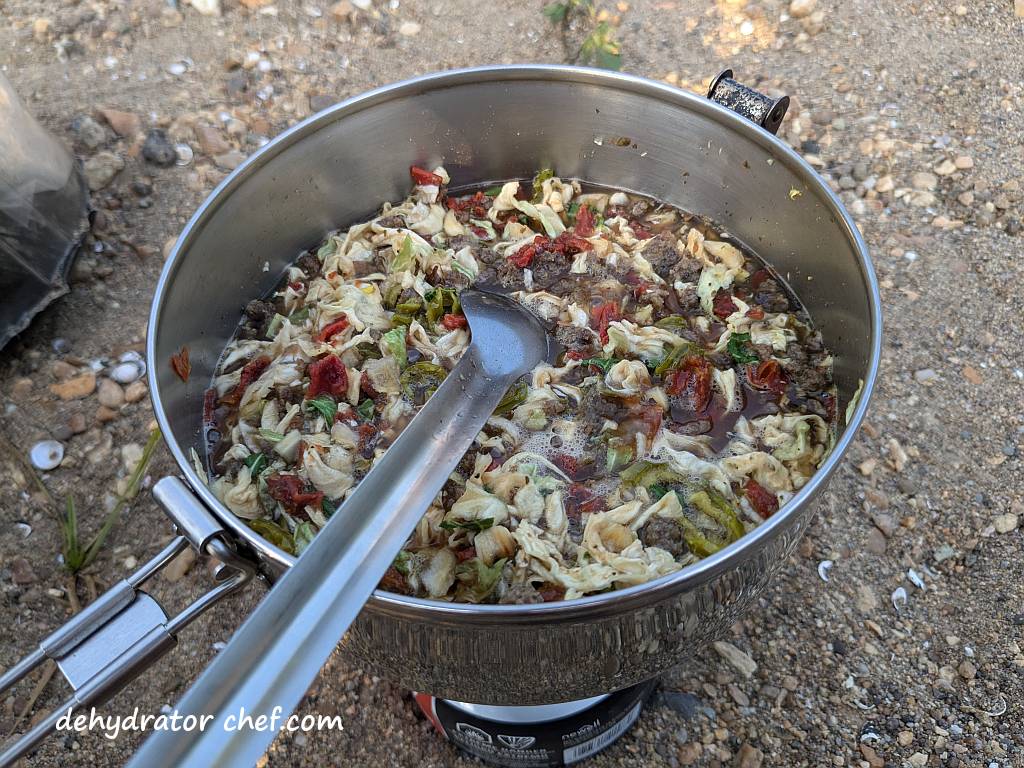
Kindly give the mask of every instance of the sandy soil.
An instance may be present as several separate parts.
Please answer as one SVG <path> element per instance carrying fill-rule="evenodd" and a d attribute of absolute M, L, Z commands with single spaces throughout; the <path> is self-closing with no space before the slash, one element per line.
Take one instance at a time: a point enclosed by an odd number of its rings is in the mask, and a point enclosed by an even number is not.
<path fill-rule="evenodd" d="M 628 735 L 590 763 L 595 766 L 1024 766 L 1023 686 L 1024 568 L 1021 558 L 1024 327 L 1017 297 L 1024 274 L 1020 238 L 1024 173 L 1024 23 L 1010 1 L 824 0 L 799 19 L 781 2 L 646 0 L 613 6 L 626 71 L 697 89 L 726 64 L 762 87 L 795 96 L 782 136 L 810 159 L 841 193 L 874 251 L 887 322 L 881 385 L 868 421 L 797 556 L 729 640 L 758 664 L 748 679 L 709 648 L 665 675 L 661 692 Z M 49 389 L 99 359 L 142 347 L 149 300 L 161 267 L 163 246 L 239 156 L 325 104 L 380 84 L 437 69 L 487 63 L 563 61 L 563 48 L 535 0 L 485 12 L 480 2 L 402 0 L 358 10 L 349 4 L 226 1 L 218 18 L 160 2 L 1 0 L 0 67 L 37 117 L 100 175 L 110 164 L 126 166 L 92 195 L 101 215 L 72 274 L 72 292 L 49 308 L 0 357 L 0 430 L 22 457 L 37 440 L 57 436 L 67 445 L 65 463 L 43 477 L 54 498 L 75 494 L 85 531 L 94 529 L 146 437 L 152 414 L 144 391 L 96 393 L 65 402 Z M 343 714 L 345 731 L 279 739 L 267 755 L 267 765 L 472 765 L 435 735 L 400 687 L 365 675 L 336 655 L 312 690 L 302 710 Z M 53 506 L 6 452 L 0 455 L 0 612 L 5 628 L 0 664 L 9 666 L 71 611 Z M 187 630 L 178 649 L 106 706 L 110 712 L 150 711 L 172 704 L 263 593 L 255 587 Z M 129 572 L 170 537 L 160 511 L 143 493 L 79 586 L 79 601 Z M 137 734 L 109 740 L 92 733 L 54 737 L 30 760 L 34 766 L 122 764 L 140 742 Z M 139 153 L 145 132 L 156 125 L 195 150 L 190 166 L 156 167 Z M 208 588 L 202 561 L 157 590 L 178 607 Z M 0 731 L 9 733 L 31 692 L 32 681 L 1 702 Z M 66 694 L 56 680 L 47 684 L 29 718 L 54 705 Z M 117 136 L 98 111 L 107 107 L 130 113 Z M 151 479 L 174 471 L 163 448 L 149 469 Z M 897 612 L 889 596 L 901 586 L 909 597 Z M 822 560 L 834 562 L 827 584 L 817 574 Z M 215 126 L 201 143 L 195 125 Z M 923 578 L 924 590 L 910 583 L 910 569 Z M 795 14 L 815 4 L 797 0 Z"/>

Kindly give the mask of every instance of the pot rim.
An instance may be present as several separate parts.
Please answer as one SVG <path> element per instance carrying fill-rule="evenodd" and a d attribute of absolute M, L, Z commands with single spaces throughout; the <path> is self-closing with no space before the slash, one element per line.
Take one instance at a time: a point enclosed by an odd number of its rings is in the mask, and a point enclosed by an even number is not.
<path fill-rule="evenodd" d="M 185 253 L 207 220 L 211 218 L 230 194 L 278 153 L 340 118 L 393 99 L 453 86 L 523 80 L 566 81 L 624 91 L 659 99 L 698 113 L 751 140 L 796 174 L 808 188 L 813 188 L 859 256 L 859 265 L 868 293 L 871 350 L 866 374 L 853 416 L 825 462 L 779 513 L 719 552 L 681 570 L 643 584 L 568 601 L 522 605 L 481 605 L 444 602 L 375 590 L 365 607 L 389 614 L 436 622 L 487 623 L 494 619 L 531 624 L 590 617 L 596 612 L 618 612 L 648 605 L 707 582 L 765 546 L 788 527 L 790 519 L 817 496 L 839 464 L 862 423 L 874 391 L 880 362 L 882 322 L 879 287 L 869 251 L 852 219 L 835 194 L 810 165 L 780 139 L 732 111 L 698 95 L 638 76 L 579 66 L 520 64 L 457 69 L 428 74 L 370 90 L 345 100 L 302 121 L 271 140 L 222 181 L 196 210 L 182 231 L 161 272 L 150 310 L 147 341 L 148 375 L 155 416 L 165 437 L 172 434 L 160 393 L 155 356 L 156 332 L 166 294 Z M 260 537 L 226 509 L 197 474 L 181 445 L 174 439 L 165 441 L 193 491 L 234 534 L 279 566 L 290 567 L 296 559 Z"/>

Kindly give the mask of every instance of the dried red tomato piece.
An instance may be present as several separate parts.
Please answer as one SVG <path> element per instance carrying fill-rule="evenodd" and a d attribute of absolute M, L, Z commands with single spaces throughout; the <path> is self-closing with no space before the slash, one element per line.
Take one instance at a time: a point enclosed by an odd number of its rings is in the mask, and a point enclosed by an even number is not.
<path fill-rule="evenodd" d="M 373 386 L 371 381 L 367 372 L 364 371 L 361 375 L 360 380 L 360 390 L 368 397 L 376 401 L 382 395 Z"/>
<path fill-rule="evenodd" d="M 533 244 L 528 244 L 509 256 L 509 261 L 518 268 L 526 268 L 532 263 L 537 251 L 537 246 Z"/>
<path fill-rule="evenodd" d="M 467 327 L 468 322 L 464 314 L 460 314 L 446 313 L 441 320 L 443 327 L 449 330 L 453 330 L 457 328 L 462 328 Z"/>
<path fill-rule="evenodd" d="M 705 358 L 695 355 L 691 355 L 684 358 L 680 366 L 670 374 L 666 390 L 668 394 L 676 396 L 688 394 L 690 398 L 692 410 L 697 413 L 703 412 L 709 406 L 711 395 L 711 368 L 709 363 Z"/>
<path fill-rule="evenodd" d="M 764 311 L 759 307 L 752 307 L 747 311 L 746 315 L 752 319 L 757 320 L 762 320 L 765 315 Z"/>
<path fill-rule="evenodd" d="M 613 301 L 593 307 L 591 311 L 592 327 L 598 331 L 602 344 L 608 343 L 608 328 L 611 322 L 617 320 L 621 319 L 620 309 L 617 302 Z"/>
<path fill-rule="evenodd" d="M 467 214 L 466 219 L 470 216 L 479 219 L 484 218 L 487 214 L 490 200 L 482 191 L 478 191 L 473 195 L 460 198 L 447 198 L 446 203 L 447 207 L 457 213 L 462 213 Z M 513 216 L 519 212 L 512 210 L 511 215 Z"/>
<path fill-rule="evenodd" d="M 594 230 L 595 218 L 592 210 L 589 205 L 581 205 L 577 212 L 574 229 L 576 235 L 583 238 L 590 237 L 594 234 Z"/>
<path fill-rule="evenodd" d="M 615 432 L 616 436 L 621 437 L 626 444 L 634 445 L 636 441 L 636 434 L 643 434 L 649 446 L 653 441 L 655 436 L 660 428 L 663 418 L 662 407 L 652 402 L 642 404 L 633 406 L 621 421 Z"/>
<path fill-rule="evenodd" d="M 244 366 L 241 372 L 239 382 L 234 389 L 221 398 L 221 402 L 227 405 L 234 407 L 238 406 L 246 390 L 252 382 L 259 378 L 271 363 L 271 358 L 267 356 L 261 356 L 251 361 Z"/>
<path fill-rule="evenodd" d="M 568 255 L 573 255 L 590 250 L 592 246 L 587 240 L 568 231 L 564 231 L 558 235 L 552 243 L 550 249 Z"/>
<path fill-rule="evenodd" d="M 787 382 L 779 362 L 773 359 L 769 359 L 756 366 L 752 365 L 748 366 L 747 373 L 748 380 L 754 388 L 780 395 L 785 392 Z"/>
<path fill-rule="evenodd" d="M 309 367 L 310 382 L 306 395 L 306 399 L 311 399 L 321 394 L 328 394 L 334 397 L 338 397 L 347 393 L 348 385 L 348 378 L 347 371 L 340 358 L 334 355 L 328 355 L 311 363 Z"/>
<path fill-rule="evenodd" d="M 191 370 L 189 350 L 187 346 L 182 346 L 179 352 L 172 354 L 170 358 L 170 366 L 174 372 L 182 381 L 187 383 Z"/>
<path fill-rule="evenodd" d="M 387 570 L 378 585 L 382 589 L 389 592 L 401 594 L 411 594 L 411 590 L 404 575 L 391 565 Z"/>
<path fill-rule="evenodd" d="M 464 562 L 477 556 L 475 548 L 471 546 L 469 546 L 456 551 L 456 556 L 459 562 Z"/>
<path fill-rule="evenodd" d="M 752 478 L 748 478 L 745 487 L 745 493 L 748 500 L 755 511 L 762 519 L 766 519 L 779 510 L 779 504 L 776 495 L 767 490 Z"/>
<path fill-rule="evenodd" d="M 299 513 L 307 506 L 319 506 L 322 502 L 324 494 L 318 491 L 308 491 L 302 479 L 295 474 L 276 473 L 267 477 L 267 489 L 270 496 L 281 503 L 290 513 L 295 514 Z"/>
<path fill-rule="evenodd" d="M 581 360 L 586 357 L 586 353 L 582 351 L 570 350 L 565 352 L 565 358 L 569 360 Z"/>
<path fill-rule="evenodd" d="M 630 221 L 630 227 L 633 231 L 635 237 L 639 240 L 649 239 L 653 237 L 653 233 L 646 229 L 638 221 Z"/>
<path fill-rule="evenodd" d="M 358 447 L 361 453 L 371 449 L 378 433 L 377 429 L 370 423 L 364 422 L 359 425 L 357 429 L 358 441 L 359 439 Z"/>
<path fill-rule="evenodd" d="M 539 589 L 538 592 L 544 602 L 555 602 L 563 599 L 566 591 L 566 589 L 560 585 L 550 584 L 546 584 Z"/>
<path fill-rule="evenodd" d="M 734 302 L 732 296 L 728 291 L 721 289 L 716 294 L 713 299 L 713 314 L 720 319 L 725 319 L 738 310 L 738 308 Z"/>
<path fill-rule="evenodd" d="M 438 175 L 416 166 L 410 166 L 410 174 L 415 185 L 428 185 L 441 186 L 444 180 Z"/>
<path fill-rule="evenodd" d="M 772 277 L 771 273 L 767 269 L 761 268 L 754 272 L 749 281 L 750 287 L 752 291 L 757 289 L 764 281 Z"/>
<path fill-rule="evenodd" d="M 604 499 L 583 484 L 574 483 L 569 486 L 567 499 L 565 503 L 567 516 L 578 520 L 583 513 L 591 513 L 602 510 L 604 506 Z"/>
<path fill-rule="evenodd" d="M 342 332 L 350 325 L 346 315 L 342 314 L 340 318 L 330 323 L 321 330 L 315 339 L 320 342 L 327 342 L 334 336 Z"/>
<path fill-rule="evenodd" d="M 577 459 L 565 453 L 559 453 L 551 456 L 551 461 L 567 475 L 571 478 L 575 477 L 579 469 L 579 463 Z"/>

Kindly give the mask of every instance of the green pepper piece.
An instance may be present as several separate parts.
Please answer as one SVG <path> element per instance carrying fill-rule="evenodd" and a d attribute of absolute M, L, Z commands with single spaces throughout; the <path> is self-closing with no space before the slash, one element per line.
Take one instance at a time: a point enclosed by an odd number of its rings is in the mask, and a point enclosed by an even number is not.
<path fill-rule="evenodd" d="M 414 405 L 422 405 L 441 384 L 447 375 L 447 371 L 441 366 L 425 361 L 420 361 L 411 365 L 401 374 L 400 381 L 405 395 Z"/>
<path fill-rule="evenodd" d="M 632 444 L 628 443 L 622 439 L 617 437 L 613 437 L 608 442 L 606 458 L 606 473 L 612 473 L 625 466 L 634 458 L 634 450 Z"/>
<path fill-rule="evenodd" d="M 656 327 L 674 332 L 678 332 L 680 330 L 689 328 L 689 324 L 686 318 L 680 315 L 669 315 L 655 322 Z"/>
<path fill-rule="evenodd" d="M 395 307 L 395 311 L 406 314 L 414 315 L 423 308 L 423 301 L 418 297 L 414 297 L 399 303 Z"/>
<path fill-rule="evenodd" d="M 392 327 L 396 328 L 400 326 L 408 327 L 412 324 L 414 317 L 410 315 L 396 312 L 391 319 Z"/>
<path fill-rule="evenodd" d="M 394 283 L 388 287 L 386 293 L 384 294 L 382 303 L 385 308 L 391 309 L 397 304 L 402 292 L 402 287 L 400 283 Z"/>
<path fill-rule="evenodd" d="M 360 355 L 363 360 L 376 359 L 381 359 L 383 355 L 377 345 L 376 345 L 371 342 L 363 342 L 355 347 L 355 351 Z"/>
<path fill-rule="evenodd" d="M 721 495 L 711 491 L 701 491 L 689 497 L 688 503 L 719 524 L 727 533 L 727 543 L 732 543 L 744 535 L 745 530 L 735 511 Z"/>
<path fill-rule="evenodd" d="M 494 415 L 506 415 L 526 400 L 528 393 L 528 386 L 525 381 L 521 380 L 512 385 L 503 397 L 494 411 Z"/>
<path fill-rule="evenodd" d="M 683 482 L 684 478 L 672 469 L 668 464 L 640 461 L 635 463 L 620 473 L 620 479 L 625 484 L 633 486 L 642 486 L 646 487 L 656 484 L 670 485 Z"/>
<path fill-rule="evenodd" d="M 542 202 L 543 194 L 543 182 L 554 177 L 554 173 L 552 169 L 548 168 L 543 168 L 535 176 L 532 183 L 532 193 L 531 202 L 535 204 Z"/>
<path fill-rule="evenodd" d="M 688 547 L 692 553 L 700 557 L 706 557 L 711 555 L 720 550 L 724 545 L 712 541 L 705 536 L 697 527 L 694 523 L 684 517 L 679 519 L 677 522 L 683 529 L 684 539 Z"/>
<path fill-rule="evenodd" d="M 256 519 L 246 521 L 247 525 L 254 531 L 271 543 L 289 554 L 296 555 L 292 537 L 287 530 L 272 521 L 264 519 Z"/>
<path fill-rule="evenodd" d="M 702 355 L 703 351 L 695 344 L 691 342 L 686 342 L 673 348 L 655 368 L 655 374 L 663 377 L 667 374 L 675 369 L 685 357 L 692 355 Z"/>

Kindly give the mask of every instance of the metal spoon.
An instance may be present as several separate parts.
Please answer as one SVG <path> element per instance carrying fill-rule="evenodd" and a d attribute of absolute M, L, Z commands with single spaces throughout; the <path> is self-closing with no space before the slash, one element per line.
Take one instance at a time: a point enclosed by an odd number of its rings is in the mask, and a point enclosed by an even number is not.
<path fill-rule="evenodd" d="M 179 715 L 217 715 L 203 730 L 161 731 L 148 738 L 129 764 L 135 768 L 158 766 L 251 766 L 265 752 L 377 585 L 410 534 L 511 384 L 544 360 L 553 360 L 559 348 L 536 317 L 509 297 L 477 290 L 463 291 L 460 302 L 472 331 L 472 342 L 451 373 L 271 591 L 177 705 Z M 229 730 L 242 709 L 255 719 L 264 714 L 275 725 L 264 730 Z"/>

